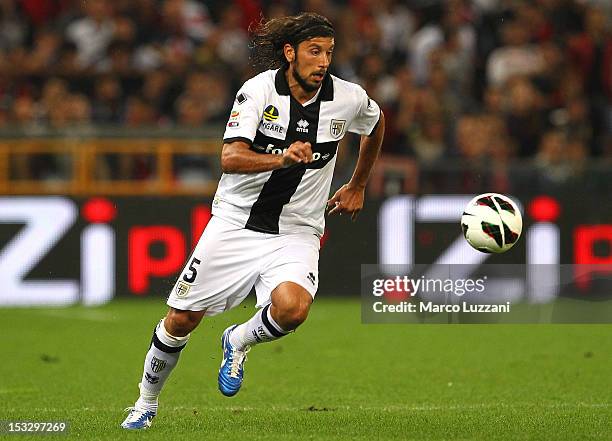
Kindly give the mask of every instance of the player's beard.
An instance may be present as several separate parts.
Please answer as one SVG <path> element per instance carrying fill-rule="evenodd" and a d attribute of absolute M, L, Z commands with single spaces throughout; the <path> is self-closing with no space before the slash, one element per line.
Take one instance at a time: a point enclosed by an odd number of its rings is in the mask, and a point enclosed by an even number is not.
<path fill-rule="evenodd" d="M 309 84 L 305 78 L 302 78 L 298 72 L 299 62 L 298 64 L 297 53 L 296 55 L 295 64 L 293 69 L 292 70 L 292 74 L 294 78 L 304 91 L 308 92 L 312 92 L 316 91 L 319 87 L 321 85 L 317 85 Z"/>

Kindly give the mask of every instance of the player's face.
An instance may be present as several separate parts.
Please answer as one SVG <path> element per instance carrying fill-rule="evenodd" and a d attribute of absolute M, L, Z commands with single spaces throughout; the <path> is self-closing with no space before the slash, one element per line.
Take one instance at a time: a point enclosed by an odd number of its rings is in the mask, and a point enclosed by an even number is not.
<path fill-rule="evenodd" d="M 310 92 L 317 90 L 320 87 L 331 61 L 334 47 L 334 39 L 330 37 L 317 37 L 302 42 L 298 45 L 294 60 L 291 62 L 293 75 L 296 80 L 305 91 Z"/>

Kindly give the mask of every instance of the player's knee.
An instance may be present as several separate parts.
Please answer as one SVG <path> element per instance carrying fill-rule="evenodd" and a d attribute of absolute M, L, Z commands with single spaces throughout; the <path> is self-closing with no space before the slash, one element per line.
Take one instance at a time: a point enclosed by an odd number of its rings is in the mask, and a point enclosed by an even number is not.
<path fill-rule="evenodd" d="M 164 321 L 164 324 L 167 332 L 173 336 L 182 337 L 187 335 L 197 327 L 203 315 L 199 312 L 175 310 L 173 307 L 168 313 Z"/>
<path fill-rule="evenodd" d="M 312 301 L 312 296 L 303 288 L 296 284 L 288 282 L 281 285 L 275 289 L 271 296 L 272 306 L 272 316 L 283 330 L 288 331 L 294 330 L 306 320 Z"/>
<path fill-rule="evenodd" d="M 283 324 L 287 331 L 296 329 L 300 325 L 307 319 L 310 307 L 310 304 L 303 302 L 296 302 L 286 308 L 283 315 L 284 317 Z"/>

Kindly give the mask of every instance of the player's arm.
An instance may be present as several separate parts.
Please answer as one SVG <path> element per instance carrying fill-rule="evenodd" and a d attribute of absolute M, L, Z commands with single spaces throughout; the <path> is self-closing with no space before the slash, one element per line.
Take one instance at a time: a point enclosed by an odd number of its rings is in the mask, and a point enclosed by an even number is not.
<path fill-rule="evenodd" d="M 374 132 L 371 136 L 361 136 L 359 155 L 355 169 L 351 179 L 347 185 L 349 187 L 364 190 L 369 179 L 373 166 L 379 155 L 384 135 L 385 125 L 384 115 L 381 110 L 379 122 Z"/>
<path fill-rule="evenodd" d="M 289 147 L 282 155 L 257 153 L 251 150 L 248 143 L 239 140 L 228 143 L 224 143 L 221 156 L 221 168 L 224 173 L 239 173 L 244 174 L 265 172 L 288 167 L 297 163 L 308 163 L 312 161 L 312 148 L 309 142 L 304 143 L 299 141 L 293 143 Z"/>
<path fill-rule="evenodd" d="M 327 203 L 330 215 L 337 214 L 347 213 L 351 215 L 351 219 L 354 220 L 363 207 L 365 195 L 365 188 L 374 165 L 379 155 L 384 135 L 385 125 L 384 114 L 380 111 L 379 121 L 373 133 L 369 136 L 361 135 L 359 156 L 352 177 L 349 182 L 341 187 Z"/>
<path fill-rule="evenodd" d="M 251 79 L 246 82 L 236 95 L 223 138 L 224 142 L 221 155 L 221 168 L 224 173 L 237 174 L 244 174 L 265 172 L 287 167 L 297 163 L 307 163 L 312 161 L 312 149 L 310 143 L 296 142 L 292 144 L 284 151 L 282 155 L 256 152 L 250 148 L 254 141 L 266 103 L 264 88 L 259 80 Z"/>

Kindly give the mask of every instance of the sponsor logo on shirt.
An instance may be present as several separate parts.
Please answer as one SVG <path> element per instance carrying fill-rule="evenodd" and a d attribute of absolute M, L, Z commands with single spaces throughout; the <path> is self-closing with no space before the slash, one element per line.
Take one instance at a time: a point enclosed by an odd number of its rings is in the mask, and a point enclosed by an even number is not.
<path fill-rule="evenodd" d="M 239 127 L 240 111 L 236 110 L 233 109 L 230 114 L 230 117 L 227 126 L 232 128 L 234 127 Z"/>
<path fill-rule="evenodd" d="M 279 112 L 277 108 L 272 105 L 268 105 L 265 109 L 263 114 L 264 120 L 269 121 L 276 121 L 279 117 Z"/>
<path fill-rule="evenodd" d="M 282 134 L 284 133 L 284 127 L 278 124 L 267 122 L 262 121 L 260 124 L 260 127 L 266 130 Z"/>
<path fill-rule="evenodd" d="M 288 147 L 279 147 L 272 145 L 274 144 L 270 144 L 266 147 L 259 145 L 253 145 L 252 149 L 260 153 L 272 154 L 281 155 L 288 150 Z M 314 163 L 315 162 L 321 159 L 324 160 L 328 159 L 332 155 L 329 153 L 322 154 L 319 152 L 313 152 L 312 158 Z"/>

